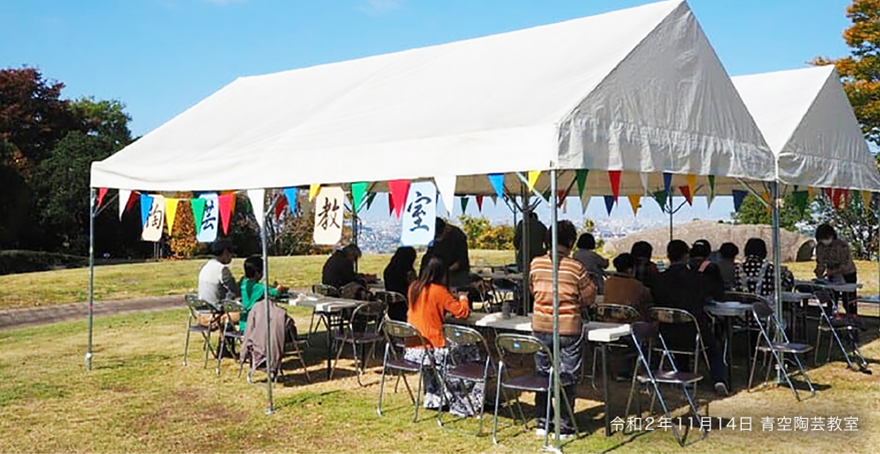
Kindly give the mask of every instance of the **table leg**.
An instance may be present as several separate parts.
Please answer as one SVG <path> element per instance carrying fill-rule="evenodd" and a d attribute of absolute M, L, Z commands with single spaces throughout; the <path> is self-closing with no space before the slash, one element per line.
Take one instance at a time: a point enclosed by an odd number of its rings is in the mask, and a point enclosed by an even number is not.
<path fill-rule="evenodd" d="M 725 343 L 726 341 L 725 350 L 726 376 L 728 389 L 732 391 L 732 351 L 731 353 L 732 345 L 732 340 L 733 330 L 732 317 L 725 317 Z"/>
<path fill-rule="evenodd" d="M 600 344 L 600 349 L 602 356 L 603 387 L 604 403 L 604 415 L 605 433 L 606 437 L 611 436 L 610 407 L 608 385 L 608 371 L 607 346 L 604 342 Z"/>
<path fill-rule="evenodd" d="M 332 333 L 331 318 L 329 314 L 323 313 L 322 316 L 325 321 L 325 325 L 327 328 L 327 369 L 326 367 L 327 374 L 327 378 L 329 381 L 331 377 L 332 363 L 332 359 L 333 355 L 332 350 Z"/>

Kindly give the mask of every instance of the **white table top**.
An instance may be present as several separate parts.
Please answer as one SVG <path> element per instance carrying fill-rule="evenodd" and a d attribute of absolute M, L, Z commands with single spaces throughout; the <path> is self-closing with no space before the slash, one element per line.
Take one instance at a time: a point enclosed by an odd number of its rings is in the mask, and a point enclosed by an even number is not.
<path fill-rule="evenodd" d="M 288 300 L 289 306 L 295 306 L 312 307 L 318 312 L 338 312 L 343 310 L 357 307 L 366 303 L 365 301 L 353 300 L 334 297 L 328 297 L 321 295 L 307 294 L 303 293 L 294 298 Z"/>
<path fill-rule="evenodd" d="M 808 293 L 796 292 L 782 292 L 782 300 L 785 302 L 799 302 L 805 299 L 808 299 L 812 297 L 812 294 Z"/>
<path fill-rule="evenodd" d="M 797 280 L 795 282 L 796 286 L 799 285 L 811 286 L 819 288 L 823 288 L 835 291 L 842 292 L 855 292 L 857 289 L 862 287 L 862 284 L 858 283 L 823 283 L 812 281 L 807 281 Z"/>
<path fill-rule="evenodd" d="M 704 310 L 709 314 L 720 317 L 739 317 L 750 313 L 752 309 L 752 305 L 739 302 L 721 302 L 719 303 L 715 303 L 704 306 Z"/>
<path fill-rule="evenodd" d="M 508 319 L 504 319 L 501 313 L 490 313 L 472 312 L 467 319 L 461 319 L 447 318 L 447 322 L 456 323 L 505 331 L 513 331 L 527 333 L 532 333 L 531 316 L 513 315 Z M 598 342 L 612 342 L 630 334 L 630 325 L 626 324 L 591 322 L 584 325 L 588 335 L 588 340 Z"/>

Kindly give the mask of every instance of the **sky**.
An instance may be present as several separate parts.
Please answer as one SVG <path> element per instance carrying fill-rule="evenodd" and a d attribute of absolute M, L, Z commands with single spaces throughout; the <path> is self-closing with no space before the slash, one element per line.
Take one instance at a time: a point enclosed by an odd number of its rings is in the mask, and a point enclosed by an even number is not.
<path fill-rule="evenodd" d="M 0 0 L 0 68 L 36 67 L 47 77 L 66 84 L 63 96 L 73 98 L 85 96 L 122 101 L 132 118 L 131 129 L 136 136 L 144 135 L 242 75 L 258 75 L 505 32 L 651 3 L 643 0 L 223 0 Z M 849 23 L 844 13 L 849 0 L 690 0 L 689 4 L 730 76 L 804 67 L 815 56 L 839 57 L 848 53 L 841 34 Z M 733 209 L 730 198 L 718 198 L 709 209 L 699 198 L 693 208 L 685 206 L 676 216 L 678 220 L 726 218 Z M 644 220 L 664 218 L 654 203 L 644 198 L 638 217 Z M 508 208 L 487 203 L 485 212 L 495 221 L 512 218 Z M 608 220 L 602 200 L 594 198 L 587 211 L 588 217 Z M 632 219 L 632 211 L 623 197 L 611 219 Z M 387 205 L 380 201 L 366 216 L 387 217 Z M 472 200 L 467 214 L 478 215 Z"/>

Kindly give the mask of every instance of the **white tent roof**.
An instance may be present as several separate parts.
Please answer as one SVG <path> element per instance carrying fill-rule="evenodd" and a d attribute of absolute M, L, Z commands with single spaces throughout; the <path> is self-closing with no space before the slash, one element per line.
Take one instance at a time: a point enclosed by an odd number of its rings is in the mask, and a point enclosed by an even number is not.
<path fill-rule="evenodd" d="M 734 77 L 733 82 L 777 158 L 778 181 L 791 185 L 880 191 L 880 176 L 854 113 L 833 66 L 821 66 L 802 69 Z"/>
<path fill-rule="evenodd" d="M 92 163 L 91 186 L 160 191 L 266 188 L 459 175 L 457 193 L 493 193 L 486 179 L 476 175 L 531 170 L 591 168 L 590 184 L 608 193 L 607 179 L 593 176 L 608 169 L 637 172 L 624 175 L 621 192 L 644 193 L 638 172 L 665 172 L 773 180 L 773 157 L 686 3 L 673 0 L 565 22 L 458 42 L 260 76 L 240 78 L 104 161 Z M 520 186 L 511 174 L 507 182 Z"/>

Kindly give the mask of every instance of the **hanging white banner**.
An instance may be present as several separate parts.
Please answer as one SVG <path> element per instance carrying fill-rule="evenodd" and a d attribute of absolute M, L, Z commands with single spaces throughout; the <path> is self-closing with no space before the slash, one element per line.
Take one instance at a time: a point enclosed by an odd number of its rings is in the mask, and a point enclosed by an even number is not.
<path fill-rule="evenodd" d="M 258 224 L 261 229 L 264 227 L 265 217 L 265 189 L 250 189 L 246 191 L 249 198 L 252 208 Z"/>
<path fill-rule="evenodd" d="M 315 198 L 315 220 L 314 233 L 313 237 L 315 244 L 322 245 L 335 245 L 340 241 L 342 232 L 345 194 L 341 187 L 321 187 L 319 192 Z"/>
<path fill-rule="evenodd" d="M 128 204 L 129 199 L 130 199 L 132 191 L 124 189 L 118 189 L 118 200 L 119 204 L 118 213 L 119 219 L 121 220 L 126 209 Z"/>
<path fill-rule="evenodd" d="M 457 176 L 435 176 L 434 179 L 437 190 L 450 217 L 452 214 L 455 201 L 455 193 L 457 180 Z"/>
<path fill-rule="evenodd" d="M 410 185 L 402 218 L 401 244 L 405 246 L 414 246 L 427 245 L 434 239 L 437 192 L 435 185 L 429 181 L 414 182 Z"/>
<path fill-rule="evenodd" d="M 165 216 L 165 201 L 163 196 L 159 195 L 154 195 L 152 202 L 152 206 L 142 231 L 142 240 L 146 241 L 157 242 L 161 240 Z"/>
<path fill-rule="evenodd" d="M 216 241 L 219 225 L 219 209 L 218 196 L 215 192 L 199 195 L 199 198 L 205 200 L 205 204 L 204 213 L 201 220 L 201 225 L 197 238 L 197 242 L 208 243 Z"/>

